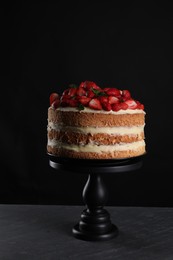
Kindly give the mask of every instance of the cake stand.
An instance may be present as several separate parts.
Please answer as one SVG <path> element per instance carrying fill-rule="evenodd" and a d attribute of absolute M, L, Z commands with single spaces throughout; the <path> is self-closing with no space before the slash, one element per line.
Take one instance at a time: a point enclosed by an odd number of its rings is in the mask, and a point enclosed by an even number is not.
<path fill-rule="evenodd" d="M 48 154 L 49 158 L 49 165 L 56 170 L 67 171 L 75 173 L 86 174 L 88 175 L 88 179 L 84 187 L 82 196 L 86 207 L 81 214 L 79 223 L 78 223 L 73 227 L 72 232 L 75 237 L 79 239 L 93 241 L 103 241 L 108 240 L 118 235 L 118 228 L 113 224 L 112 224 L 109 212 L 104 208 L 108 198 L 108 193 L 103 180 L 102 175 L 105 173 L 107 177 L 110 173 L 119 173 L 137 170 L 142 166 L 143 160 L 143 156 L 133 157 L 135 158 L 119 159 L 108 159 L 104 160 L 96 159 L 81 159 L 61 158 Z"/>

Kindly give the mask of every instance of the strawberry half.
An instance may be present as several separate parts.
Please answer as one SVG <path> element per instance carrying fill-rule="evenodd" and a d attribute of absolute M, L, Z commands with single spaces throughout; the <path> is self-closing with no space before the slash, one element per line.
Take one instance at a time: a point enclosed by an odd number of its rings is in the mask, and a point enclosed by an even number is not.
<path fill-rule="evenodd" d="M 116 103 L 112 105 L 112 110 L 114 111 L 118 111 L 122 109 L 122 110 L 126 110 L 128 107 L 128 105 L 124 102 L 118 102 L 120 103 Z"/>
<path fill-rule="evenodd" d="M 102 106 L 99 100 L 100 99 L 95 98 L 91 99 L 91 101 L 89 103 L 89 107 L 92 109 L 101 110 L 102 108 Z"/>
<path fill-rule="evenodd" d="M 121 95 L 120 90 L 116 88 L 110 88 L 106 91 L 107 95 L 111 96 L 120 97 Z"/>
<path fill-rule="evenodd" d="M 85 106 L 86 105 L 88 105 L 89 101 L 90 103 L 91 98 L 84 96 L 80 96 L 82 97 L 78 98 L 78 100 L 81 104 Z"/>
<path fill-rule="evenodd" d="M 132 99 L 128 99 L 130 100 L 126 100 L 125 103 L 127 104 L 129 109 L 136 109 L 137 107 L 137 103 Z"/>
<path fill-rule="evenodd" d="M 108 97 L 104 96 L 100 96 L 99 99 L 101 103 L 101 104 L 109 102 L 108 101 Z"/>
<path fill-rule="evenodd" d="M 49 102 L 50 100 L 50 105 L 52 105 L 52 104 L 55 100 L 59 100 L 59 95 L 57 93 L 53 93 L 50 95 Z"/>
<path fill-rule="evenodd" d="M 119 102 L 119 99 L 117 97 L 113 96 L 109 96 L 108 99 L 110 104 L 114 104 Z"/>
<path fill-rule="evenodd" d="M 126 100 L 131 99 L 131 95 L 129 91 L 127 90 L 123 90 L 122 92 L 122 96 L 124 100 Z"/>
<path fill-rule="evenodd" d="M 70 88 L 68 94 L 69 95 L 72 97 L 76 95 L 77 91 L 77 88 Z"/>
<path fill-rule="evenodd" d="M 93 98 L 95 95 L 93 91 L 92 90 L 88 90 L 87 95 L 88 97 Z"/>
<path fill-rule="evenodd" d="M 80 96 L 86 96 L 86 94 L 87 94 L 85 89 L 83 87 L 79 87 L 76 92 L 77 95 Z"/>
<path fill-rule="evenodd" d="M 52 105 L 56 110 L 60 105 L 60 100 L 59 99 L 55 100 L 52 104 Z"/>
<path fill-rule="evenodd" d="M 109 102 L 106 102 L 102 103 L 102 106 L 104 110 L 108 111 L 112 110 L 111 104 Z"/>
<path fill-rule="evenodd" d="M 144 110 L 144 105 L 142 104 L 138 101 L 136 101 L 137 105 L 137 108 L 140 109 Z"/>
<path fill-rule="evenodd" d="M 69 99 L 68 101 L 68 105 L 71 107 L 77 107 L 78 105 L 78 100 L 73 99 Z"/>
<path fill-rule="evenodd" d="M 101 90 L 102 89 L 98 86 L 97 86 L 95 82 L 89 81 L 85 81 L 83 85 L 84 85 L 84 88 L 88 89 L 88 90 L 92 88 L 95 89 Z"/>

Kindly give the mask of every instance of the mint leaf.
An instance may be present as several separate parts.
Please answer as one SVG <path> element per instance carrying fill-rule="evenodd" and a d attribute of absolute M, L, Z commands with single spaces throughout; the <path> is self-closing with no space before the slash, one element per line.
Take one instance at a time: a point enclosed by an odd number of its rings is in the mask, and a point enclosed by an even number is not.
<path fill-rule="evenodd" d="M 91 88 L 93 92 L 97 97 L 102 96 L 106 96 L 108 95 L 104 92 L 97 89 Z"/>
<path fill-rule="evenodd" d="M 80 105 L 79 103 L 78 108 L 81 112 L 82 109 L 83 111 L 85 107 L 81 104 Z"/>

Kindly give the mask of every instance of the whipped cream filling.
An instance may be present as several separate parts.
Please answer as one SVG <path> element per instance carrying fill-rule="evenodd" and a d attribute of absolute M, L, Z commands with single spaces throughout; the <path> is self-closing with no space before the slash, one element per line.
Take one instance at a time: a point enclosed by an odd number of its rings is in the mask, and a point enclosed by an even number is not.
<path fill-rule="evenodd" d="M 138 114 L 140 113 L 145 114 L 145 111 L 141 109 L 132 109 L 122 110 L 122 109 L 118 111 L 112 111 L 114 110 L 109 111 L 101 110 L 96 110 L 85 107 L 84 110 L 79 110 L 78 108 L 72 107 L 60 107 L 56 109 L 56 110 L 60 111 L 68 112 L 72 112 L 89 113 L 96 113 L 109 114 L 113 114 L 117 115 L 122 114 Z"/>
<path fill-rule="evenodd" d="M 135 151 L 144 146 L 145 146 L 145 142 L 144 140 L 130 143 L 121 143 L 113 145 L 99 145 L 91 143 L 92 144 L 82 145 L 69 145 L 58 141 L 54 139 L 48 139 L 48 146 L 54 147 L 57 148 L 61 148 L 74 151 L 77 152 L 90 152 L 103 153 L 119 151 L 126 151 L 128 150 Z"/>
<path fill-rule="evenodd" d="M 126 135 L 124 134 L 133 135 L 137 135 L 141 134 L 144 130 L 144 125 L 137 126 L 133 126 L 129 127 L 130 126 L 124 127 L 88 127 L 76 127 L 66 126 L 62 126 L 57 123 L 54 123 L 49 121 L 47 130 L 50 131 L 53 129 L 53 130 L 60 131 L 64 131 L 62 132 L 68 131 L 80 133 L 85 134 L 96 134 L 101 133 L 113 135 Z"/>

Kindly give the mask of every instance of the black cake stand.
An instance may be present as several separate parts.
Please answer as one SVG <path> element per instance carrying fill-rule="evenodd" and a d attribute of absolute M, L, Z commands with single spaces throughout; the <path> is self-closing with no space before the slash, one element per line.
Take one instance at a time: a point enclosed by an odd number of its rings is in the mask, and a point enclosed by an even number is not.
<path fill-rule="evenodd" d="M 115 225 L 111 223 L 110 215 L 108 211 L 104 207 L 107 201 L 108 193 L 103 181 L 102 177 L 103 173 L 109 174 L 110 173 L 119 173 L 137 170 L 142 166 L 143 160 L 142 161 L 143 156 L 139 156 L 137 157 L 117 160 L 113 159 L 102 160 L 98 159 L 81 159 L 61 158 L 48 154 L 49 158 L 49 165 L 53 168 L 57 170 L 66 171 L 83 174 L 88 174 L 88 179 L 84 187 L 83 192 L 83 200 L 86 206 L 81 215 L 79 223 L 74 226 L 72 230 L 73 234 L 76 238 L 84 240 L 97 241 L 103 241 L 108 240 L 118 235 L 118 229 Z"/>

